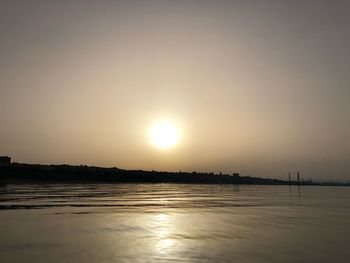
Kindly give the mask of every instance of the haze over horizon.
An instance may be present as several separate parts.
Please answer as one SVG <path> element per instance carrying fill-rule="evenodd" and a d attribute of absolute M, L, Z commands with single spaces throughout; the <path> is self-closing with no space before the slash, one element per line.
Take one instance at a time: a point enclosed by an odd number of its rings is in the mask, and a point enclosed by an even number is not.
<path fill-rule="evenodd" d="M 350 180 L 350 102 L 350 29 L 350 1 L 279 1 L 275 0 L 257 1 L 138 0 L 118 1 L 32 1 L 2 0 L 0 6 L 0 155 L 8 155 L 18 162 L 50 164 L 82 164 L 130 169 L 218 172 L 286 179 L 289 172 L 300 172 L 305 179 Z M 158 149 L 149 142 L 148 129 L 160 120 L 170 121 L 179 131 L 179 140 L 171 143 L 172 149 Z"/>

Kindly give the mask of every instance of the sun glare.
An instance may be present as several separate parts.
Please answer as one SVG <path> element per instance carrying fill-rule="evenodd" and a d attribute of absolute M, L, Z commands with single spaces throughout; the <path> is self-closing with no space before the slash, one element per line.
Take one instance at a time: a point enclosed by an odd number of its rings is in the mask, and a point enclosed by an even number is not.
<path fill-rule="evenodd" d="M 149 131 L 149 135 L 150 141 L 152 144 L 158 148 L 164 149 L 168 149 L 171 148 L 177 144 L 179 139 L 179 131 L 177 127 L 172 123 L 167 121 L 161 121 L 163 122 L 158 122 L 152 125 Z"/>

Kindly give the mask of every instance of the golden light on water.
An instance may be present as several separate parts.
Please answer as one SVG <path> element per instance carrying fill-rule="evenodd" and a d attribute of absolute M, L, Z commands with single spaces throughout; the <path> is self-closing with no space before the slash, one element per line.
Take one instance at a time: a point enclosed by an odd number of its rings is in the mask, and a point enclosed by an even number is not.
<path fill-rule="evenodd" d="M 155 247 L 156 251 L 157 251 L 162 254 L 166 254 L 172 251 L 174 245 L 174 241 L 171 237 L 173 234 L 174 228 L 174 224 L 173 219 L 171 216 L 162 213 L 155 216 L 154 221 L 157 227 L 157 230 L 156 235 L 158 240 Z"/>
<path fill-rule="evenodd" d="M 170 121 L 160 121 L 155 123 L 150 127 L 150 128 L 148 132 L 149 139 L 151 143 L 151 144 L 160 149 L 168 149 L 172 148 L 178 143 L 180 135 L 179 129 L 175 124 Z"/>

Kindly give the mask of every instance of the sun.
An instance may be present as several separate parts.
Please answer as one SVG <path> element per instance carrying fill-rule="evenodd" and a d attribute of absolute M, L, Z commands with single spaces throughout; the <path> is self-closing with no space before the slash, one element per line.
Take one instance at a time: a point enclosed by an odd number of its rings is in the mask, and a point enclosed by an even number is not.
<path fill-rule="evenodd" d="M 179 130 L 177 126 L 173 123 L 169 121 L 160 121 L 155 123 L 150 127 L 148 135 L 151 143 L 158 148 L 163 149 L 168 149 L 173 147 L 178 143 L 179 137 Z"/>

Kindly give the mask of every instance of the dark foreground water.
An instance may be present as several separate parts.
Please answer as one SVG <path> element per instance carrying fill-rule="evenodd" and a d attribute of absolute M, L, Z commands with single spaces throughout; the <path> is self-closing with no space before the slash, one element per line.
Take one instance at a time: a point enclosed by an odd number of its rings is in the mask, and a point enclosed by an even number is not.
<path fill-rule="evenodd" d="M 350 262 L 350 188 L 334 187 L 261 186 L 151 184 L 107 184 L 71 185 L 16 185 L 0 186 L 0 262 L 166 262 L 171 261 L 202 262 Z"/>

